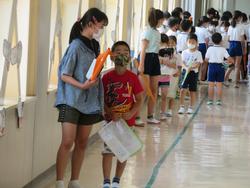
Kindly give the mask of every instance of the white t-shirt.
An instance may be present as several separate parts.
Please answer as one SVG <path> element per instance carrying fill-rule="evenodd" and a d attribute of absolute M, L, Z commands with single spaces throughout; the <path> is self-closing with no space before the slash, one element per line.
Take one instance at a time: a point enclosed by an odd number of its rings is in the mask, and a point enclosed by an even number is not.
<path fill-rule="evenodd" d="M 242 39 L 243 34 L 244 36 L 244 29 L 241 24 L 237 24 L 236 27 L 233 28 L 232 26 L 229 27 L 228 32 L 229 40 L 232 41 L 241 41 Z"/>
<path fill-rule="evenodd" d="M 196 27 L 195 34 L 197 35 L 198 41 L 199 44 L 206 43 L 205 40 L 208 39 L 209 39 L 210 35 L 211 35 L 208 30 L 204 27 Z"/>
<path fill-rule="evenodd" d="M 178 34 L 177 39 L 177 52 L 181 52 L 187 49 L 188 48 L 187 45 L 188 33 L 184 32 L 180 32 L 182 33 Z"/>
<path fill-rule="evenodd" d="M 182 53 L 182 58 L 183 64 L 184 64 L 188 67 L 192 66 L 193 63 L 201 63 L 199 64 L 203 63 L 203 60 L 201 52 L 197 50 L 193 52 L 191 50 L 187 49 L 186 51 L 185 49 Z M 198 72 L 198 68 L 197 68 L 192 71 L 195 71 L 197 74 Z"/>
<path fill-rule="evenodd" d="M 173 36 L 177 37 L 177 31 L 172 31 L 174 30 L 169 29 L 166 34 L 169 36 Z"/>
<path fill-rule="evenodd" d="M 229 43 L 229 37 L 227 32 L 223 32 L 221 33 L 222 37 L 222 46 L 227 49 L 229 49 L 230 44 Z"/>
<path fill-rule="evenodd" d="M 206 53 L 206 54 L 205 58 L 208 59 L 209 63 L 224 63 L 224 58 L 228 59 L 229 55 L 226 49 L 223 47 L 219 45 L 215 45 L 210 47 L 209 47 Z"/>
<path fill-rule="evenodd" d="M 149 43 L 147 49 L 146 48 L 146 53 L 158 53 L 159 51 L 160 46 L 161 36 L 158 30 L 155 29 L 151 27 L 147 27 L 142 34 L 141 39 L 142 40 L 146 39 Z"/>

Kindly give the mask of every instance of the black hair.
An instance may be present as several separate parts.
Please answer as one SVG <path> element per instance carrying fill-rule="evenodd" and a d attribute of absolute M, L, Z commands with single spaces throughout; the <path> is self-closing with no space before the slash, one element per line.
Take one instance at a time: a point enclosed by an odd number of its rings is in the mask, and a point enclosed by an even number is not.
<path fill-rule="evenodd" d="M 242 22 L 244 23 L 248 21 L 248 18 L 246 13 L 242 13 Z"/>
<path fill-rule="evenodd" d="M 164 18 L 164 14 L 163 13 L 160 9 L 150 8 L 149 12 L 148 21 L 149 25 L 153 28 L 157 28 L 155 27 L 159 24 L 158 23 L 159 20 Z"/>
<path fill-rule="evenodd" d="M 112 46 L 111 51 L 114 52 L 117 47 L 120 46 L 126 46 L 128 49 L 130 54 L 130 48 L 128 44 L 124 41 L 119 41 L 115 42 Z"/>
<path fill-rule="evenodd" d="M 196 30 L 195 26 L 192 26 L 191 29 L 190 33 L 195 33 L 196 31 Z"/>
<path fill-rule="evenodd" d="M 216 34 L 215 32 L 212 36 L 212 42 L 215 44 L 220 44 L 220 43 L 222 40 L 222 35 L 221 34 L 216 32 Z"/>
<path fill-rule="evenodd" d="M 228 17 L 229 21 L 233 16 L 232 13 L 230 11 L 226 11 L 224 12 L 223 12 L 222 16 L 224 16 Z"/>
<path fill-rule="evenodd" d="M 84 28 L 88 26 L 90 22 L 94 23 L 98 22 L 102 22 L 103 21 L 105 26 L 109 25 L 108 24 L 108 19 L 107 15 L 103 12 L 96 8 L 91 8 L 87 10 L 87 11 L 79 21 L 76 21 L 72 27 L 70 34 L 69 43 L 73 42 L 72 41 L 80 36 L 81 36 L 81 32 Z"/>
<path fill-rule="evenodd" d="M 167 37 L 170 39 L 168 40 L 173 40 L 177 45 L 177 38 L 176 37 L 172 35 L 172 36 Z"/>
<path fill-rule="evenodd" d="M 181 19 L 181 14 L 183 13 L 183 9 L 180 7 L 176 7 L 171 13 L 172 17 L 173 17 Z"/>
<path fill-rule="evenodd" d="M 166 10 L 163 14 L 163 15 L 165 19 L 169 19 L 171 16 L 171 14 L 167 11 Z"/>
<path fill-rule="evenodd" d="M 222 22 L 221 26 L 227 27 L 231 26 L 230 25 L 229 21 L 224 21 L 226 22 Z"/>
<path fill-rule="evenodd" d="M 186 11 L 183 12 L 183 17 L 184 19 L 188 19 L 192 16 L 190 12 Z"/>
<path fill-rule="evenodd" d="M 220 20 L 222 22 L 229 21 L 230 19 L 228 16 L 224 15 L 223 14 Z"/>
<path fill-rule="evenodd" d="M 233 28 L 235 28 L 237 23 L 237 21 L 241 16 L 242 18 L 242 12 L 237 10 L 236 11 L 235 9 L 234 14 L 231 24 Z"/>
<path fill-rule="evenodd" d="M 183 9 L 180 7 L 175 7 L 174 11 L 177 11 L 181 13 L 183 12 Z"/>
<path fill-rule="evenodd" d="M 209 23 L 210 19 L 206 16 L 202 16 L 198 21 L 197 26 L 200 27 L 205 23 Z"/>
<path fill-rule="evenodd" d="M 182 31 L 187 32 L 192 26 L 192 22 L 188 20 L 183 20 L 181 23 L 181 27 Z"/>
<path fill-rule="evenodd" d="M 215 20 L 211 20 L 213 21 L 210 21 L 210 25 L 212 25 L 216 27 L 219 25 L 219 21 Z"/>
<path fill-rule="evenodd" d="M 212 15 L 212 19 L 215 15 L 216 13 L 216 10 L 213 8 L 209 8 L 207 11 L 207 15 Z"/>
<path fill-rule="evenodd" d="M 177 18 L 171 17 L 168 22 L 169 27 L 171 28 L 179 24 L 180 22 L 181 21 Z"/>
<path fill-rule="evenodd" d="M 162 33 L 161 34 L 161 42 L 164 43 L 168 43 L 169 42 L 169 38 L 166 34 Z"/>
<path fill-rule="evenodd" d="M 196 34 L 192 33 L 191 32 L 188 36 L 188 40 L 192 39 L 196 41 L 197 43 L 198 41 L 198 39 Z"/>

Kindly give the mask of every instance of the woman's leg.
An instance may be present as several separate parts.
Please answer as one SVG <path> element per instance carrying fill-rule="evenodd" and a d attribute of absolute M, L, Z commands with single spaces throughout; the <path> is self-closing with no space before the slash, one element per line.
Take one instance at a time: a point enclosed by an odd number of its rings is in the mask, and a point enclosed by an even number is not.
<path fill-rule="evenodd" d="M 150 116 L 154 114 L 155 108 L 155 104 L 157 100 L 158 83 L 159 77 L 159 76 L 150 76 L 149 81 L 150 79 L 150 88 L 154 97 L 156 101 L 155 101 L 151 98 L 149 98 L 148 103 L 148 116 Z"/>
<path fill-rule="evenodd" d="M 68 159 L 69 157 L 70 151 L 73 145 L 76 135 L 77 125 L 69 123 L 62 123 L 62 139 L 61 144 L 57 153 L 56 169 L 57 177 L 56 179 L 58 180 L 62 180 L 64 175 L 65 167 L 66 169 Z"/>
<path fill-rule="evenodd" d="M 85 151 L 87 144 L 89 135 L 91 131 L 92 127 L 91 125 L 85 126 L 87 125 L 79 125 L 77 129 L 77 133 L 75 141 L 75 145 L 72 157 L 72 165 L 71 176 L 71 180 L 78 180 L 84 156 Z"/>

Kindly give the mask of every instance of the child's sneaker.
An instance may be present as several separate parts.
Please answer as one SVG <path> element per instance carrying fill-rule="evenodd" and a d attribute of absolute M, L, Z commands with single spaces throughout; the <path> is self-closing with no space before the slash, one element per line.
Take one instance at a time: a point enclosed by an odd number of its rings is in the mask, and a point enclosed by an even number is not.
<path fill-rule="evenodd" d="M 78 180 L 73 180 L 69 182 L 68 187 L 69 188 L 81 188 L 80 184 Z"/>
<path fill-rule="evenodd" d="M 193 110 L 190 106 L 187 111 L 187 114 L 193 114 Z"/>
<path fill-rule="evenodd" d="M 113 182 L 112 184 L 112 188 L 120 188 L 120 184 L 116 182 Z"/>
<path fill-rule="evenodd" d="M 222 106 L 222 104 L 221 100 L 217 100 L 216 104 L 220 106 L 221 104 Z"/>
<path fill-rule="evenodd" d="M 110 188 L 111 184 L 110 183 L 106 183 L 102 185 L 104 186 L 101 188 Z"/>
<path fill-rule="evenodd" d="M 178 112 L 178 114 L 184 114 L 185 113 L 185 109 L 184 106 L 181 106 Z"/>
<path fill-rule="evenodd" d="M 152 116 L 153 117 L 148 117 L 147 119 L 147 123 L 152 124 L 160 124 L 160 121 L 156 119 Z"/>
<path fill-rule="evenodd" d="M 212 100 L 208 100 L 207 103 L 207 105 L 213 105 L 213 101 Z"/>
<path fill-rule="evenodd" d="M 160 112 L 160 120 L 166 120 L 167 119 L 166 114 L 162 112 L 161 114 Z"/>
<path fill-rule="evenodd" d="M 170 109 L 166 114 L 167 117 L 172 117 L 172 111 Z"/>
<path fill-rule="evenodd" d="M 144 126 L 145 123 L 140 119 L 142 118 L 136 118 L 135 122 L 135 126 L 141 127 L 145 127 Z"/>
<path fill-rule="evenodd" d="M 60 180 L 56 181 L 56 188 L 64 188 L 64 181 L 63 180 Z"/>
<path fill-rule="evenodd" d="M 226 81 L 222 84 L 226 87 L 229 87 L 230 85 L 228 81 Z"/>

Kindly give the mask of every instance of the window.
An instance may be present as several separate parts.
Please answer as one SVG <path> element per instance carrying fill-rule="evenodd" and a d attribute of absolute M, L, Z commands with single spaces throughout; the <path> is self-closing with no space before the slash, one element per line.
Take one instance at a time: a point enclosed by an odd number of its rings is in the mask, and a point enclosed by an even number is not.
<path fill-rule="evenodd" d="M 6 27 L 1 27 L 0 34 L 0 52 L 3 53 L 3 40 L 6 39 L 8 40 L 9 36 L 10 27 L 14 28 L 13 34 L 9 41 L 12 48 L 16 45 L 17 40 L 22 42 L 22 54 L 20 68 L 20 86 L 21 92 L 20 94 L 23 100 L 26 96 L 27 69 L 28 51 L 28 47 L 29 25 L 29 10 L 30 0 L 12 0 L 14 1 L 6 0 L 0 0 L 0 10 L 1 14 L 0 21 L 1 25 Z M 0 60 L 0 85 L 1 91 L 5 90 L 4 99 L 6 104 L 8 104 L 10 100 L 17 102 L 18 96 L 19 96 L 18 89 L 18 80 L 17 65 L 10 65 L 9 70 L 5 76 L 4 73 L 4 65 L 5 59 L 1 53 Z M 15 16 L 11 20 L 12 8 L 12 4 L 17 2 L 17 26 L 15 23 Z M 6 87 L 4 86 L 6 82 Z M 16 25 L 17 27 L 17 32 L 16 29 Z"/>

